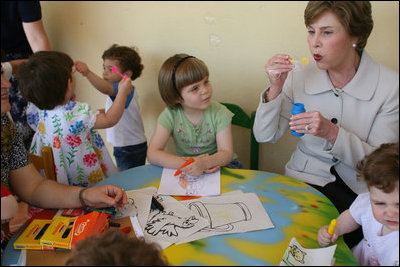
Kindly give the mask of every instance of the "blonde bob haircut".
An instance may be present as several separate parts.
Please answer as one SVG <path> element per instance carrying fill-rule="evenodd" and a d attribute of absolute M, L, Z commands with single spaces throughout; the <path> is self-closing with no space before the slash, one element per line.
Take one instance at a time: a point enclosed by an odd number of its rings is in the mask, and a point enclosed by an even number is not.
<path fill-rule="evenodd" d="M 163 100 L 169 108 L 174 109 L 181 107 L 180 102 L 182 100 L 181 93 L 183 88 L 187 86 L 200 81 L 209 75 L 209 70 L 203 61 L 187 54 L 176 54 L 165 61 L 161 67 L 158 78 L 159 91 Z"/>
<path fill-rule="evenodd" d="M 369 1 L 310 1 L 307 6 L 304 12 L 304 17 L 305 25 L 308 26 L 319 16 L 326 11 L 332 11 L 347 31 L 351 37 L 357 37 L 358 39 L 356 46 L 356 51 L 361 52 L 365 48 L 369 36 L 373 28 L 373 24 L 371 5 Z"/>

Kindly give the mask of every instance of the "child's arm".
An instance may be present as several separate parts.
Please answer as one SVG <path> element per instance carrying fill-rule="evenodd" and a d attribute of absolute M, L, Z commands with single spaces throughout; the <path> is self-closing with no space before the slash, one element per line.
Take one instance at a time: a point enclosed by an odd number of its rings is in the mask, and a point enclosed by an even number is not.
<path fill-rule="evenodd" d="M 183 158 L 166 152 L 164 150 L 171 135 L 164 127 L 157 123 L 157 125 L 148 147 L 147 154 L 147 158 L 150 163 L 163 167 L 177 169 L 187 161 Z"/>
<path fill-rule="evenodd" d="M 217 166 L 224 166 L 228 164 L 232 161 L 233 157 L 233 147 L 231 129 L 231 124 L 227 124 L 229 125 L 222 130 L 216 135 L 216 139 L 218 151 L 214 154 L 209 156 L 210 155 L 201 155 L 195 158 L 194 157 L 195 161 L 191 164 L 181 169 L 185 172 L 190 175 L 197 176 L 201 175 L 204 172 L 208 172 L 215 171 Z"/>
<path fill-rule="evenodd" d="M 127 78 L 126 80 L 124 79 L 121 80 L 118 86 L 118 93 L 109 110 L 105 113 L 100 112 L 97 116 L 95 124 L 93 129 L 102 129 L 111 127 L 118 123 L 123 114 L 127 97 L 131 93 L 132 89 L 131 79 Z"/>
<path fill-rule="evenodd" d="M 350 213 L 350 209 L 348 209 L 345 211 L 338 217 L 336 227 L 333 234 L 331 236 L 328 232 L 328 225 L 321 227 L 318 233 L 318 242 L 322 248 L 336 241 L 338 237 L 344 234 L 352 232 L 361 226 L 356 222 Z"/>
<path fill-rule="evenodd" d="M 102 93 L 108 95 L 115 95 L 114 88 L 111 83 L 108 82 L 97 75 L 91 71 L 88 67 L 86 63 L 80 61 L 76 61 L 74 64 L 77 71 L 87 78 L 92 85 L 98 90 Z"/>

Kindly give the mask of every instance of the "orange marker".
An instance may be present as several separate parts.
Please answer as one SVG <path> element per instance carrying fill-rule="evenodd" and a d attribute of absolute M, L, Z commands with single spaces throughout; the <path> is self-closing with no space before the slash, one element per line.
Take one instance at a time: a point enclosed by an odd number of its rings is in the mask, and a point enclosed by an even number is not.
<path fill-rule="evenodd" d="M 194 162 L 194 159 L 193 158 L 189 158 L 175 173 L 174 176 L 176 176 L 182 173 L 181 168 L 183 168 Z"/>
<path fill-rule="evenodd" d="M 331 236 L 333 234 L 336 226 L 337 221 L 335 220 L 337 219 L 333 219 L 330 223 L 328 230 L 328 232 Z"/>

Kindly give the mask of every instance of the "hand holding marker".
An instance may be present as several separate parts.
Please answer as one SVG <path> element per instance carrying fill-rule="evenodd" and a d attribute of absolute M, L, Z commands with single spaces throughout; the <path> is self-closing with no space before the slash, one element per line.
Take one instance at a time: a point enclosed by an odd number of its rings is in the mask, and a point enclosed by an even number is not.
<path fill-rule="evenodd" d="M 193 158 L 189 158 L 175 173 L 174 176 L 176 176 L 182 173 L 182 170 L 181 169 L 185 167 L 194 162 L 194 159 Z"/>
<path fill-rule="evenodd" d="M 330 223 L 328 230 L 328 234 L 332 235 L 334 232 L 336 226 L 337 220 L 335 219 L 333 219 Z"/>
<path fill-rule="evenodd" d="M 127 75 L 123 76 L 120 72 L 118 72 L 117 67 L 114 65 L 112 68 L 112 72 L 114 73 L 118 73 L 119 75 L 126 80 L 128 78 Z"/>

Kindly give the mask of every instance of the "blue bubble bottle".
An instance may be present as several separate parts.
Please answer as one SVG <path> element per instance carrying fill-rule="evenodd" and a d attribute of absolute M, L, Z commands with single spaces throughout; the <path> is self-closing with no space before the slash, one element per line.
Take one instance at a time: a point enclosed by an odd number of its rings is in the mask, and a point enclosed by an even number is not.
<path fill-rule="evenodd" d="M 305 112 L 304 104 L 302 103 L 294 103 L 292 110 L 292 115 L 293 115 Z M 304 135 L 304 133 L 297 133 L 296 131 L 292 130 L 291 129 L 291 134 L 294 136 L 299 137 Z"/>

